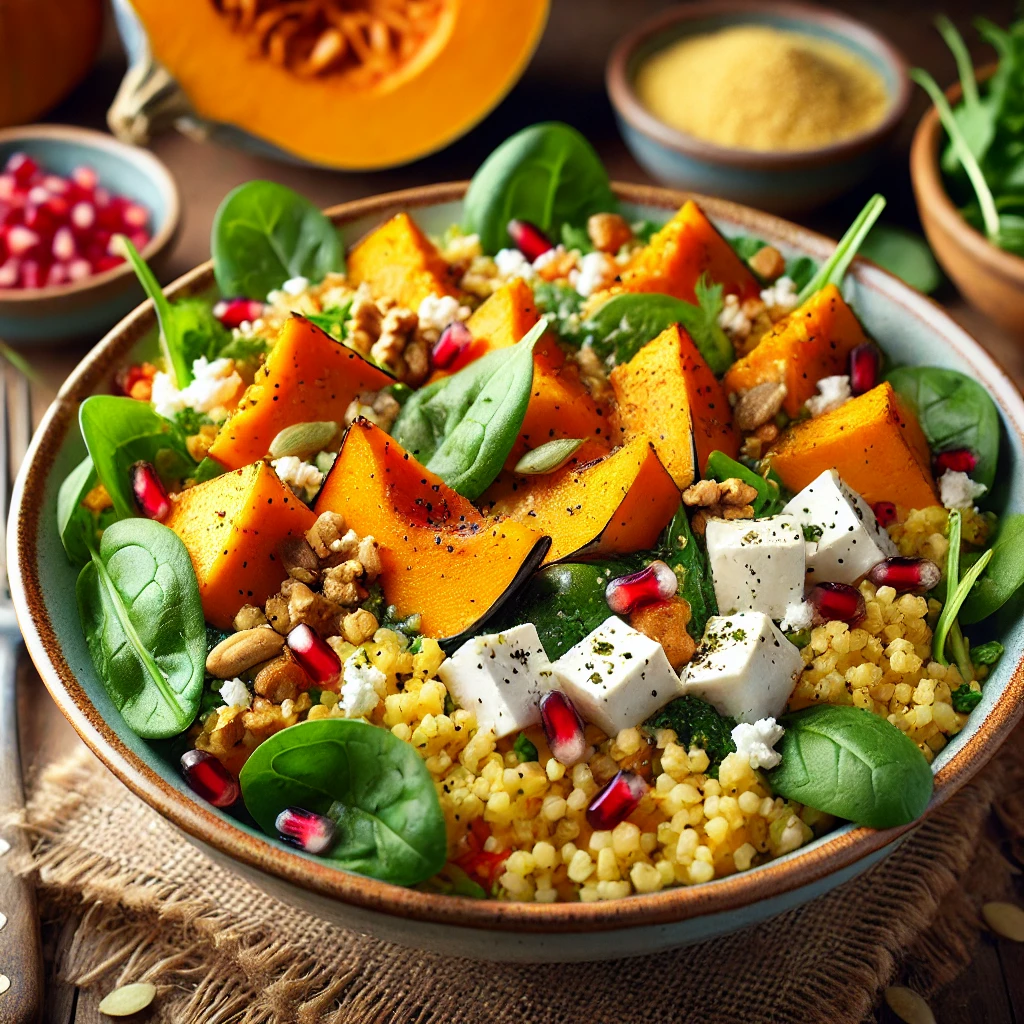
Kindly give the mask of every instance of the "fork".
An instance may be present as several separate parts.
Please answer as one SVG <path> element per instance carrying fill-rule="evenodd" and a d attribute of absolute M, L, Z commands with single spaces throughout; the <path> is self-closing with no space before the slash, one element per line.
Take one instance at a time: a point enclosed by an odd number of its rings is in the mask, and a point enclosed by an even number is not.
<path fill-rule="evenodd" d="M 24 807 L 17 710 L 17 670 L 22 641 L 11 599 L 7 570 L 7 524 L 13 481 L 32 435 L 31 393 L 28 378 L 5 361 L 0 372 L 0 577 L 0 815 L 5 816 Z M 40 1019 L 42 1003 L 42 958 L 34 886 L 30 878 L 16 876 L 11 865 L 13 856 L 28 853 L 28 838 L 20 828 L 0 826 L 0 1024 L 29 1024 Z"/>

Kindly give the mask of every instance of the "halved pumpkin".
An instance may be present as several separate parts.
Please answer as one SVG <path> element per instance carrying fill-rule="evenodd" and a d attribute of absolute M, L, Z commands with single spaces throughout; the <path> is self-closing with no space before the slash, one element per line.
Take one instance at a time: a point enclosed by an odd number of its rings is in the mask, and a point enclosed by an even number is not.
<path fill-rule="evenodd" d="M 491 615 L 523 584 L 542 561 L 551 543 L 536 526 L 487 518 L 404 451 L 387 433 L 361 418 L 349 428 L 340 453 L 318 497 L 314 512 L 333 511 L 345 517 L 347 526 L 363 536 L 372 535 L 379 543 L 382 568 L 380 580 L 386 602 L 394 605 L 399 616 L 420 613 L 423 635 L 444 639 L 460 634 Z"/>
<path fill-rule="evenodd" d="M 506 478 L 485 497 L 484 506 L 550 535 L 552 542 L 546 561 L 550 562 L 576 555 L 591 557 L 650 549 L 679 506 L 679 491 L 646 437 L 639 437 L 596 461 L 544 476 Z"/>
<path fill-rule="evenodd" d="M 311 528 L 316 518 L 312 511 L 281 482 L 271 467 L 261 461 L 194 486 L 174 497 L 166 525 L 177 533 L 188 550 L 196 573 L 206 621 L 221 629 L 230 629 L 236 612 L 246 603 L 261 605 L 277 591 L 287 574 L 277 548 L 288 536 L 300 536 Z"/>
<path fill-rule="evenodd" d="M 169 89 L 147 91 L 141 74 L 133 97 L 118 96 L 121 107 L 141 118 L 158 116 L 157 101 L 179 112 L 189 105 L 200 119 L 239 128 L 309 162 L 344 169 L 372 169 L 400 165 L 439 149 L 464 133 L 496 105 L 522 73 L 544 28 L 548 0 L 402 0 L 385 6 L 366 0 L 315 5 L 214 3 L 210 0 L 132 0 L 155 56 L 187 98 L 187 105 L 168 97 Z"/>
<path fill-rule="evenodd" d="M 733 458 L 737 457 L 739 444 L 725 390 L 707 365 L 687 332 L 679 325 L 673 325 L 643 347 L 628 363 L 617 366 L 610 375 L 616 398 L 616 418 L 624 439 L 640 436 L 649 438 L 663 464 L 680 490 L 689 486 L 702 470 L 710 453 L 717 449 Z"/>
<path fill-rule="evenodd" d="M 254 382 L 245 392 L 236 410 L 222 426 L 208 454 L 231 470 L 265 457 L 272 441 L 281 430 L 296 423 L 323 421 L 341 421 L 349 403 L 362 391 L 377 391 L 394 383 L 393 378 L 301 316 L 292 316 L 283 325 L 263 367 L 257 371 Z"/>

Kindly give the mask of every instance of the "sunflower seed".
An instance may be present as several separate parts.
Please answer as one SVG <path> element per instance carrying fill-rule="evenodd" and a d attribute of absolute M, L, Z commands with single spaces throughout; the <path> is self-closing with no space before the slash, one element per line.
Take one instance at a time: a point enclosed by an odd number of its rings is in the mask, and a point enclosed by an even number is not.
<path fill-rule="evenodd" d="M 990 929 L 998 935 L 1016 942 L 1024 942 L 1024 909 L 1012 903 L 995 901 L 986 903 L 982 907 L 982 914 Z"/>
<path fill-rule="evenodd" d="M 139 1012 L 151 1004 L 156 994 L 156 988 L 153 984 L 144 982 L 124 985 L 110 992 L 99 1004 L 98 1008 L 101 1013 L 114 1017 L 127 1017 Z"/>
<path fill-rule="evenodd" d="M 890 986 L 885 990 L 884 995 L 885 1000 L 890 1009 L 906 1024 L 937 1024 L 934 1015 L 929 1006 L 922 997 L 912 990 L 902 986 Z"/>

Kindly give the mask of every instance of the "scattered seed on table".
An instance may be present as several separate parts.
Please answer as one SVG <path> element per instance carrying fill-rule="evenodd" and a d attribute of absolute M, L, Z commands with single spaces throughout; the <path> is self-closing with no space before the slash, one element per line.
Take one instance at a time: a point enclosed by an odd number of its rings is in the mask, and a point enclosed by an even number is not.
<path fill-rule="evenodd" d="M 936 1024 L 934 1014 L 925 1000 L 918 994 L 912 990 L 903 986 L 890 986 L 885 990 L 884 995 L 885 1000 L 890 1009 L 906 1024 Z"/>
<path fill-rule="evenodd" d="M 120 987 L 107 994 L 97 1007 L 101 1013 L 114 1017 L 126 1017 L 139 1012 L 151 1004 L 156 994 L 156 987 L 150 983 L 132 983 Z"/>
<path fill-rule="evenodd" d="M 982 907 L 982 914 L 989 928 L 998 935 L 1016 942 L 1024 942 L 1024 909 L 1012 903 L 995 901 L 986 903 Z"/>
<path fill-rule="evenodd" d="M 7 992 L 11 986 L 11 980 L 5 975 L 0 973 L 0 995 Z"/>

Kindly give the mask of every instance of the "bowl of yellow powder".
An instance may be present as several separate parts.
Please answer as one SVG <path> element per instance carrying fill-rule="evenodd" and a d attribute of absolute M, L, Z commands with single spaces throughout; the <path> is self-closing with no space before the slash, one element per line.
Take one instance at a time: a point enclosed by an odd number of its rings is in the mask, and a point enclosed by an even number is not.
<path fill-rule="evenodd" d="M 805 211 L 849 189 L 869 173 L 893 135 L 909 105 L 910 87 L 905 59 L 885 38 L 860 22 L 821 8 L 801 4 L 752 2 L 748 0 L 712 0 L 676 7 L 643 24 L 618 45 L 609 60 L 607 84 L 624 138 L 639 162 L 661 183 L 735 200 L 777 212 Z"/>

